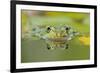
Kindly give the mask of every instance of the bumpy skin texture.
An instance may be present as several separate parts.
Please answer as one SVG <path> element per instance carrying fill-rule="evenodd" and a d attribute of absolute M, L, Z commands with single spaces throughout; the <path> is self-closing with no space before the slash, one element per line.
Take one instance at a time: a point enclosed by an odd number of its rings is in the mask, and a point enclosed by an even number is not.
<path fill-rule="evenodd" d="M 47 46 L 47 48 L 52 50 L 58 48 L 68 49 L 68 44 L 67 44 L 69 40 L 71 40 L 76 34 L 77 33 L 73 31 L 71 27 L 63 26 L 54 26 L 56 27 L 52 26 L 49 26 L 45 28 L 40 28 L 38 27 L 34 29 L 36 30 L 33 30 L 33 34 L 36 34 L 34 35 L 42 39 L 46 40 Z"/>

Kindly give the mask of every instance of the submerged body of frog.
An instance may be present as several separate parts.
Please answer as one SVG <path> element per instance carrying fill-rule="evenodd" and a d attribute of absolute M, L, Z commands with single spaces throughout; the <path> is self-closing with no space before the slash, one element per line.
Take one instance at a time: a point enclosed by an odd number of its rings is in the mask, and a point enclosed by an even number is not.
<path fill-rule="evenodd" d="M 38 37 L 45 40 L 47 44 L 47 48 L 50 49 L 54 49 L 59 48 L 64 49 L 68 49 L 68 41 L 71 40 L 74 36 L 78 34 L 79 33 L 75 33 L 77 32 L 73 31 L 71 27 L 65 26 L 49 26 L 45 28 L 40 28 L 36 29 L 34 34 Z"/>

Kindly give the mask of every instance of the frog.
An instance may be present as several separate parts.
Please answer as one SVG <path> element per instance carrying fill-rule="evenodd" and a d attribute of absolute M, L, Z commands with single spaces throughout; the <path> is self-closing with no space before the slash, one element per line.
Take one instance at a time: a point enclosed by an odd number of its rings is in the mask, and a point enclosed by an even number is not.
<path fill-rule="evenodd" d="M 68 42 L 74 38 L 75 36 L 79 34 L 79 33 L 73 30 L 72 27 L 65 25 L 61 26 L 63 25 L 58 25 L 60 26 L 46 26 L 42 28 L 36 27 L 38 28 L 33 29 L 34 31 L 33 35 L 34 33 L 35 35 L 35 36 L 39 37 L 41 39 L 45 40 L 45 41 L 47 45 L 47 49 L 51 49 L 50 50 L 61 48 L 59 49 L 63 48 L 61 49 L 68 49 Z"/>

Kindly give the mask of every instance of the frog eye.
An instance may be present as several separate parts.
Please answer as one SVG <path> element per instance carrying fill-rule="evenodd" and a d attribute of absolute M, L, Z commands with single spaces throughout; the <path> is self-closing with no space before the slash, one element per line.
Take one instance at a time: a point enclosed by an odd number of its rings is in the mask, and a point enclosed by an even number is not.
<path fill-rule="evenodd" d="M 47 32 L 50 32 L 51 28 L 52 27 L 47 27 Z"/>
<path fill-rule="evenodd" d="M 51 28 L 49 27 L 47 27 L 47 30 L 51 30 Z"/>
<path fill-rule="evenodd" d="M 65 30 L 69 30 L 70 28 L 71 27 L 66 27 Z"/>

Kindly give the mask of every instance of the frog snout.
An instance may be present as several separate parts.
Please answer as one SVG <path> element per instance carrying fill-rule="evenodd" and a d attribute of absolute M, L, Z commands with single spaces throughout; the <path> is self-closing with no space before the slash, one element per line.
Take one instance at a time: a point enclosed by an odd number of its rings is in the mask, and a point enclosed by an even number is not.
<path fill-rule="evenodd" d="M 62 35 L 60 33 L 56 33 L 56 36 L 59 37 Z"/>

